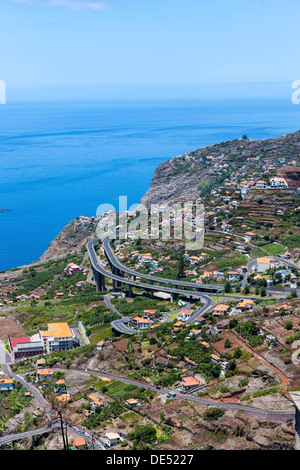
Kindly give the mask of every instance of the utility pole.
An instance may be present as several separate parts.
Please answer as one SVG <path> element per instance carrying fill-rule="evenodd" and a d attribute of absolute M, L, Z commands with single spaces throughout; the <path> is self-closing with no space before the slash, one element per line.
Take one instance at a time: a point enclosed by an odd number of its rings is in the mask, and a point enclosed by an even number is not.
<path fill-rule="evenodd" d="M 67 450 L 66 440 L 65 437 L 63 425 L 62 413 L 63 412 L 59 411 L 58 412 L 60 419 L 61 428 L 62 436 L 63 440 L 64 450 Z"/>

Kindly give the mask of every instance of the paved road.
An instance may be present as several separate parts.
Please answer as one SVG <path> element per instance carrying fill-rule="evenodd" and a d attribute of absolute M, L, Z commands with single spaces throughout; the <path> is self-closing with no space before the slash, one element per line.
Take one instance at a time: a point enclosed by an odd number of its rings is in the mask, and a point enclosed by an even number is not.
<path fill-rule="evenodd" d="M 162 394 L 169 394 L 171 391 L 175 393 L 176 397 L 183 400 L 191 401 L 208 406 L 220 407 L 236 410 L 242 410 L 246 412 L 258 414 L 261 418 L 270 419 L 270 416 L 274 417 L 278 417 L 278 420 L 294 418 L 295 414 L 294 408 L 290 411 L 274 410 L 267 410 L 237 403 L 228 403 L 212 400 L 205 399 L 195 396 L 168 389 L 158 387 L 132 379 L 114 374 L 104 372 L 97 370 L 76 368 L 71 366 L 70 369 L 84 374 L 97 376 L 119 381 L 129 385 L 133 384 L 139 387 L 149 389 Z M 60 366 L 55 366 L 55 368 L 66 370 L 65 368 Z"/>
<path fill-rule="evenodd" d="M 195 283 L 184 281 L 163 278 L 150 275 L 149 274 L 139 273 L 127 267 L 120 263 L 110 245 L 111 239 L 107 238 L 103 240 L 102 245 L 105 253 L 110 263 L 112 264 L 122 272 L 134 276 L 149 280 L 156 283 L 187 287 L 190 289 L 196 289 L 202 290 L 202 292 L 214 294 L 216 291 L 223 292 L 223 286 L 221 287 L 216 286 L 207 284 L 200 286 Z"/>
<path fill-rule="evenodd" d="M 53 431 L 53 427 L 49 426 L 44 427 L 34 430 L 25 432 L 11 435 L 7 436 L 0 437 L 0 446 L 1 446 L 10 442 L 28 437 L 33 437 L 31 436 L 42 434 Z"/>
<path fill-rule="evenodd" d="M 51 416 L 52 412 L 50 407 L 47 402 L 35 387 L 31 384 L 25 381 L 23 377 L 17 374 L 13 374 L 9 366 L 11 359 L 2 342 L 0 342 L 0 360 L 3 373 L 7 376 L 10 377 L 20 383 L 29 390 L 39 403 L 40 407 L 44 409 L 49 416 Z"/>
<path fill-rule="evenodd" d="M 214 302 L 208 294 L 195 291 L 190 291 L 183 289 L 169 287 L 165 285 L 171 283 L 169 279 L 165 279 L 165 283 L 164 285 L 153 285 L 135 281 L 131 279 L 127 279 L 106 270 L 100 263 L 94 248 L 94 244 L 98 243 L 98 239 L 95 239 L 87 243 L 87 247 L 93 269 L 98 272 L 103 276 L 108 277 L 114 280 L 139 288 L 147 290 L 154 290 L 166 292 L 172 294 L 182 294 L 184 295 L 198 298 L 205 305 L 200 310 L 196 311 L 190 321 L 192 321 L 211 307 Z M 124 333 L 133 334 L 124 324 L 124 316 L 120 320 L 115 321 L 113 326 L 120 331 Z M 134 272 L 136 276 L 138 276 L 138 272 Z"/>

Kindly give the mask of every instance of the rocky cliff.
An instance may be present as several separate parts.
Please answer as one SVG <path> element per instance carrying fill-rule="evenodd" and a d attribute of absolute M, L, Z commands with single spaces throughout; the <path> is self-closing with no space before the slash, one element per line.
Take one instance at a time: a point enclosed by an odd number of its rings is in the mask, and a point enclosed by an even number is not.
<path fill-rule="evenodd" d="M 59 257 L 64 256 L 70 253 L 79 252 L 94 235 L 95 231 L 95 225 L 92 223 L 86 226 L 81 223 L 81 221 L 76 219 L 68 223 L 61 231 L 54 240 L 50 243 L 48 248 L 40 258 L 39 261 L 45 261 Z"/>
<path fill-rule="evenodd" d="M 147 206 L 158 203 L 182 202 L 196 199 L 200 194 L 203 187 L 213 188 L 213 179 L 220 185 L 225 179 L 229 180 L 234 171 L 243 174 L 251 173 L 257 166 L 261 167 L 265 164 L 274 165 L 278 168 L 294 162 L 293 165 L 299 165 L 300 149 L 300 131 L 274 138 L 255 141 L 245 138 L 223 142 L 180 155 L 160 164 L 156 169 L 149 189 L 140 201 Z M 296 178 L 295 184 L 299 184 L 299 178 Z"/>

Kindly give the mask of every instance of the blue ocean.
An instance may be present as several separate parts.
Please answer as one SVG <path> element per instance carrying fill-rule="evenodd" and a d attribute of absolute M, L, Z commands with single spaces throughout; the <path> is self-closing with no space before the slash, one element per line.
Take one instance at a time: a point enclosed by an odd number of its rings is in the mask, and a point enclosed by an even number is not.
<path fill-rule="evenodd" d="M 272 138 L 300 129 L 300 107 L 293 104 L 288 100 L 248 101 L 205 100 L 201 101 L 119 102 L 15 102 L 0 106 L 0 208 L 11 209 L 0 213 L 0 271 L 37 261 L 51 242 L 68 222 L 80 215 L 90 216 L 96 215 L 97 207 L 102 204 L 111 204 L 118 208 L 118 196 L 127 196 L 129 205 L 137 203 L 148 189 L 155 169 L 160 163 L 174 156 L 222 141 L 238 138 L 245 134 L 252 139 Z"/>

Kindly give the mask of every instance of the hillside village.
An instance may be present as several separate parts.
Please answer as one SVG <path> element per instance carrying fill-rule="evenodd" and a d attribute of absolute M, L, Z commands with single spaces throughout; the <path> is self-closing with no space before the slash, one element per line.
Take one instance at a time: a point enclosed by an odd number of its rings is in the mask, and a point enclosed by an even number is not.
<path fill-rule="evenodd" d="M 63 242 L 69 236 L 64 230 L 51 245 L 51 253 L 59 253 L 59 257 L 41 259 L 39 263 L 0 273 L 0 340 L 11 360 L 10 373 L 3 364 L 0 379 L 0 439 L 13 433 L 45 426 L 63 416 L 68 425 L 69 445 L 72 449 L 157 449 L 294 449 L 295 441 L 293 393 L 299 392 L 300 336 L 300 261 L 300 191 L 299 132 L 280 138 L 257 142 L 244 138 L 230 143 L 226 142 L 177 157 L 159 167 L 143 203 L 163 202 L 152 195 L 160 184 L 173 191 L 164 202 L 184 203 L 192 207 L 199 203 L 204 205 L 204 243 L 200 250 L 187 250 L 182 240 L 159 238 L 163 221 L 152 238 L 141 230 L 128 231 L 126 239 L 113 239 L 111 245 L 118 262 L 138 273 L 135 286 L 130 290 L 126 284 L 118 286 L 107 277 L 105 291 L 96 291 L 91 263 L 84 244 L 93 237 L 95 226 L 106 217 L 80 217 L 72 223 L 72 249 Z M 137 285 L 146 273 L 158 278 L 190 282 L 202 288 L 215 287 L 216 291 L 209 295 L 212 303 L 206 307 L 202 298 L 181 294 L 175 299 L 164 292 L 148 293 Z M 39 448 L 62 448 L 65 444 L 59 430 L 37 437 Z M 189 187 L 189 172 L 199 179 L 190 192 L 180 186 L 177 193 L 174 188 L 181 177 Z M 47 412 L 26 385 L 33 386 L 52 409 L 52 414 Z M 98 261 L 107 269 L 111 269 L 101 243 L 97 250 Z M 32 444 L 29 437 L 8 445 L 27 450 Z M 225 405 L 251 406 L 267 414 L 261 414 Z M 119 318 L 126 318 L 126 334 L 117 329 Z M 271 413 L 276 410 L 285 413 L 281 419 Z M 211 400 L 209 407 L 202 400 Z"/>

